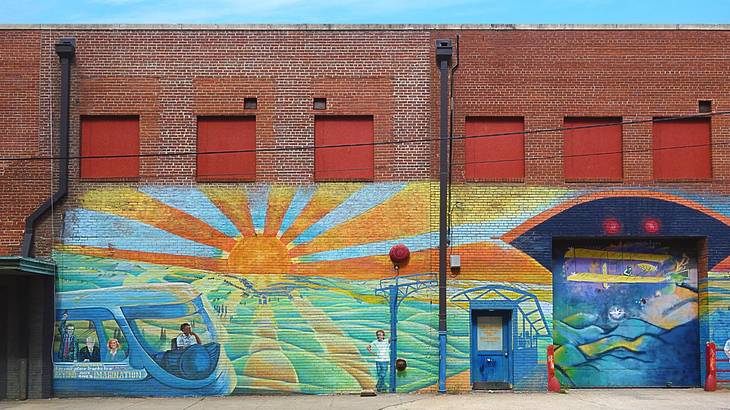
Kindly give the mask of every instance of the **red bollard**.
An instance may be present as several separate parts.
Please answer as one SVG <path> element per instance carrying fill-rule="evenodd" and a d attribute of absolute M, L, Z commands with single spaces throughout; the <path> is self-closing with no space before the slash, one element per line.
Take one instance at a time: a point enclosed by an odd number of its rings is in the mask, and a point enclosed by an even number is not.
<path fill-rule="evenodd" d="M 706 342 L 706 376 L 704 390 L 707 391 L 716 391 L 717 387 L 717 377 L 716 354 L 716 345 L 712 342 Z"/>
<path fill-rule="evenodd" d="M 554 354 L 555 346 L 550 344 L 547 348 L 547 361 L 548 383 L 548 391 L 553 392 L 560 392 L 561 388 L 559 381 L 555 375 L 555 371 Z"/>

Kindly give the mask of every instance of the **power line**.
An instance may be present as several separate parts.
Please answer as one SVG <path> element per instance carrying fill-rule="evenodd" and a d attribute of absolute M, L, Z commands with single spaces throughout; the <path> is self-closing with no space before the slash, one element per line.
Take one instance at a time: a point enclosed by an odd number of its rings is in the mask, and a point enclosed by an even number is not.
<path fill-rule="evenodd" d="M 211 151 L 203 152 L 195 151 L 165 152 L 130 154 L 58 157 L 54 156 L 8 157 L 0 157 L 0 161 L 32 161 L 74 159 L 99 159 L 161 157 L 199 155 L 209 155 L 280 152 L 297 151 L 304 151 L 320 149 L 356 147 L 396 145 L 418 143 L 428 143 L 437 142 L 441 138 L 420 138 L 418 139 L 387 141 L 378 141 L 362 143 L 322 145 L 318 146 L 313 145 L 301 146 L 266 148 L 260 148 L 237 150 Z M 647 120 L 635 120 L 603 123 L 570 127 L 562 127 L 486 134 L 463 136 L 454 136 L 452 140 L 464 140 L 478 138 L 488 138 L 545 133 L 595 128 L 609 127 L 647 123 L 655 123 L 730 115 L 730 110 L 710 113 L 654 118 Z"/>
<path fill-rule="evenodd" d="M 678 146 L 658 148 L 649 148 L 641 149 L 608 151 L 592 153 L 563 155 L 535 156 L 527 156 L 523 158 L 502 159 L 456 162 L 451 165 L 460 166 L 475 164 L 482 164 L 505 163 L 521 161 L 527 162 L 548 159 L 591 157 L 605 155 L 612 155 L 628 153 L 643 153 L 713 146 L 723 146 L 730 145 L 730 142 L 723 142 L 704 144 L 693 144 Z M 395 167 L 389 166 L 374 166 L 370 167 L 326 169 L 326 172 L 364 171 L 369 170 L 390 170 Z M 200 175 L 201 178 L 226 177 L 234 178 L 239 177 L 251 176 L 253 174 L 247 173 L 216 173 Z M 10 181 L 47 181 L 49 178 L 4 178 L 1 180 Z M 413 165 L 402 165 L 395 168 L 422 168 L 423 165 L 415 164 Z M 255 181 L 243 181 L 197 181 L 200 182 L 240 182 L 242 183 Z M 89 178 L 88 182 L 106 182 L 102 177 L 98 181 Z M 123 178 L 114 177 L 114 182 L 125 182 Z M 342 182 L 335 179 L 331 181 L 316 181 L 319 182 Z M 136 182 L 130 178 L 129 182 Z M 315 170 L 312 166 L 312 174 Z M 198 178 L 197 174 L 192 177 Z M 359 182 L 357 181 L 346 181 L 349 182 Z"/>

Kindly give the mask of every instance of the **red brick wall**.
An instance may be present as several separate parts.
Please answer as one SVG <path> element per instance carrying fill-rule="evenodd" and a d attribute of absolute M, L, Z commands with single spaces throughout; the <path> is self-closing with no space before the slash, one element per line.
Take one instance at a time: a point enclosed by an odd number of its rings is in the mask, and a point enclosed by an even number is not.
<path fill-rule="evenodd" d="M 58 61 L 52 46 L 59 37 L 74 36 L 79 44 L 73 70 L 71 155 L 77 155 L 79 115 L 139 115 L 142 153 L 195 151 L 196 115 L 257 115 L 258 148 L 284 148 L 312 144 L 314 114 L 349 114 L 374 115 L 376 141 L 398 141 L 438 137 L 438 73 L 433 56 L 434 39 L 460 37 L 460 62 L 455 85 L 455 135 L 462 135 L 466 116 L 523 116 L 527 130 L 562 127 L 565 116 L 622 116 L 624 120 L 648 120 L 654 117 L 697 113 L 697 100 L 714 99 L 714 110 L 728 110 L 730 32 L 675 30 L 445 30 L 299 31 L 191 30 L 3 30 L 9 48 L 0 75 L 4 91 L 0 97 L 3 154 L 8 155 L 49 155 L 50 115 L 58 111 Z M 2 186 L 0 254 L 16 254 L 22 237 L 22 220 L 50 194 L 48 161 L 0 164 Z M 377 147 L 375 161 L 375 180 L 417 180 L 437 176 L 437 144 L 422 142 Z M 562 139 L 560 131 L 526 135 L 526 185 L 583 185 L 563 182 Z M 624 185 L 652 186 L 651 123 L 623 126 Z M 257 179 L 263 182 L 306 183 L 313 181 L 313 151 L 260 152 L 257 159 Z M 140 183 L 195 183 L 194 155 L 141 158 Z M 714 182 L 668 185 L 729 192 L 730 160 L 724 153 L 730 145 L 730 118 L 718 116 L 712 120 Z M 71 206 L 80 192 L 103 183 L 78 181 L 78 161 L 71 160 Z M 463 181 L 463 140 L 454 146 L 454 182 Z M 50 224 L 41 225 L 36 239 L 44 250 L 50 237 Z M 313 97 L 328 98 L 328 109 L 324 112 L 312 110 Z M 258 109 L 253 113 L 243 108 L 243 97 L 258 97 Z"/>
<path fill-rule="evenodd" d="M 40 66 L 41 57 L 40 52 L 41 36 L 39 31 L 25 30 L 3 31 L 3 57 L 0 62 L 0 157 L 21 157 L 44 156 L 49 155 L 49 143 L 48 136 L 39 134 L 39 124 L 48 120 L 39 118 L 39 99 L 41 75 Z M 29 215 L 50 191 L 49 181 L 50 165 L 48 161 L 0 161 L 0 255 L 19 255 L 25 216 Z"/>
<path fill-rule="evenodd" d="M 2 96 L 27 103 L 28 124 L 4 118 L 22 128 L 24 134 L 15 136 L 11 143 L 20 154 L 29 155 L 38 149 L 38 143 L 27 144 L 27 134 L 36 137 L 48 133 L 48 114 L 57 111 L 59 59 L 54 54 L 40 61 L 39 49 L 53 54 L 53 43 L 62 37 L 77 38 L 77 51 L 72 76 L 71 133 L 71 157 L 78 155 L 79 117 L 83 115 L 140 115 L 141 154 L 193 152 L 196 146 L 196 115 L 257 115 L 258 149 L 313 146 L 315 114 L 358 114 L 375 116 L 376 141 L 423 139 L 429 136 L 429 37 L 427 31 L 326 31 L 114 30 L 4 31 L 21 46 L 3 64 L 35 83 L 30 87 L 17 83 L 25 95 Z M 375 155 L 376 178 L 380 180 L 413 180 L 429 178 L 430 149 L 427 143 L 377 147 Z M 303 183 L 313 182 L 313 151 L 260 152 L 257 159 L 257 180 L 264 182 Z M 195 155 L 175 155 L 140 158 L 140 183 L 193 184 L 195 179 Z M 35 192 L 35 196 L 22 198 L 26 208 L 0 212 L 7 227 L 0 235 L 0 254 L 15 254 L 22 238 L 20 220 L 46 199 L 41 190 L 21 180 L 14 192 Z M 65 204 L 72 207 L 81 192 L 106 183 L 79 180 L 78 160 L 71 159 L 71 194 Z M 37 232 L 38 254 L 48 254 L 51 226 L 43 223 Z M 328 110 L 315 112 L 311 105 L 314 97 L 328 98 Z M 244 110 L 243 101 L 247 97 L 258 97 L 258 110 Z M 3 114 L 18 105 L 18 101 L 3 100 Z M 5 69 L 2 78 L 18 78 Z M 48 173 L 40 181 L 48 186 Z M 57 216 L 54 226 L 56 231 L 61 225 Z M 39 91 L 38 78 L 44 84 Z"/>
<path fill-rule="evenodd" d="M 230 115 L 253 114 L 243 108 L 243 98 L 258 97 L 257 130 L 260 134 L 258 149 L 283 148 L 313 144 L 313 120 L 315 114 L 352 114 L 375 115 L 376 140 L 423 138 L 428 134 L 428 32 L 376 31 L 168 31 L 88 31 L 63 33 L 75 37 L 78 41 L 76 75 L 82 85 L 79 96 L 83 102 L 73 111 L 73 118 L 87 113 L 124 114 L 134 110 L 143 112 L 141 128 L 143 152 L 195 151 L 195 119 L 197 115 Z M 257 180 L 270 182 L 312 182 L 313 152 L 309 151 L 261 152 L 257 161 Z M 415 147 L 384 147 L 376 150 L 376 175 L 382 179 L 415 179 L 428 177 L 427 146 Z M 194 156 L 146 158 L 142 173 L 149 180 L 187 183 L 194 180 Z M 391 165 L 394 152 L 407 152 L 420 159 L 408 167 Z M 328 97 L 328 111 L 312 111 L 313 97 Z M 144 116 L 149 116 L 149 123 L 144 124 Z M 396 128 L 394 118 L 399 118 Z"/>
<path fill-rule="evenodd" d="M 436 38 L 451 38 L 456 43 L 456 35 L 460 34 L 460 59 L 454 91 L 456 108 L 455 135 L 462 135 L 466 116 L 524 116 L 526 130 L 560 128 L 565 117 L 592 117 L 621 116 L 625 121 L 650 120 L 654 117 L 698 114 L 698 100 L 714 100 L 713 109 L 720 111 L 730 108 L 729 90 L 730 63 L 726 58 L 730 51 L 730 31 L 636 30 L 453 30 L 432 32 L 432 50 Z M 564 185 L 562 170 L 562 134 L 558 131 L 527 135 L 525 148 L 527 160 L 525 183 L 529 185 Z M 652 185 L 651 123 L 624 125 L 624 185 Z M 730 177 L 730 162 L 725 154 L 730 147 L 730 116 L 716 116 L 712 121 L 714 183 L 690 184 L 689 189 L 706 188 L 726 190 Z M 438 133 L 438 71 L 432 57 L 432 129 Z M 463 141 L 456 141 L 454 148 L 454 181 L 463 181 Z"/>

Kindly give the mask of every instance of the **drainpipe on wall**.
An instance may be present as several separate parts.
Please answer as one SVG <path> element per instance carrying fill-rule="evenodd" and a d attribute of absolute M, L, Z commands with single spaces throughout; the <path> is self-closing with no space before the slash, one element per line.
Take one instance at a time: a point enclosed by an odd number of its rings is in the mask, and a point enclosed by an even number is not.
<path fill-rule="evenodd" d="M 55 50 L 60 59 L 61 73 L 60 102 L 60 120 L 59 179 L 57 191 L 29 216 L 26 219 L 21 253 L 22 257 L 32 257 L 35 226 L 38 220 L 42 216 L 53 206 L 66 196 L 68 191 L 69 139 L 69 123 L 71 64 L 75 55 L 76 43 L 75 38 L 61 38 L 55 45 Z"/>
<path fill-rule="evenodd" d="M 438 278 L 439 292 L 439 362 L 438 389 L 439 393 L 446 393 L 446 345 L 447 327 L 446 306 L 447 230 L 447 211 L 448 184 L 450 171 L 448 159 L 449 115 L 449 89 L 448 85 L 449 73 L 449 67 L 452 55 L 452 44 L 450 39 L 436 40 L 436 61 L 439 66 L 440 74 L 440 142 L 439 156 L 440 162 L 439 170 L 440 182 L 439 247 L 439 274 Z"/>

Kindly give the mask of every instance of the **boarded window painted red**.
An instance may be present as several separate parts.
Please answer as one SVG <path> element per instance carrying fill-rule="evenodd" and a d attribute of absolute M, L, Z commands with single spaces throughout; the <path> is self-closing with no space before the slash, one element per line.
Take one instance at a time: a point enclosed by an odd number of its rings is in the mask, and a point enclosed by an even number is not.
<path fill-rule="evenodd" d="M 711 127 L 710 118 L 661 121 L 653 123 L 653 155 L 654 179 L 662 181 L 679 181 L 708 180 L 712 178 L 711 161 Z"/>
<path fill-rule="evenodd" d="M 256 177 L 256 121 L 254 116 L 245 116 L 241 117 L 198 117 L 197 160 L 197 181 L 254 181 Z"/>
<path fill-rule="evenodd" d="M 315 181 L 368 181 L 374 179 L 374 125 L 372 116 L 316 116 L 315 121 Z M 363 144 L 363 145 L 340 147 L 328 147 L 330 145 Z"/>
<path fill-rule="evenodd" d="M 622 181 L 622 133 L 621 118 L 566 118 L 563 126 L 567 129 L 563 131 L 564 145 L 564 177 L 566 181 Z M 605 124 L 619 124 L 608 126 Z"/>
<path fill-rule="evenodd" d="M 107 180 L 135 178 L 139 176 L 139 118 L 132 117 L 92 116 L 94 117 L 81 117 L 80 144 L 80 177 L 84 179 L 103 179 Z"/>
<path fill-rule="evenodd" d="M 521 181 L 524 177 L 524 134 L 524 122 L 522 118 L 480 117 L 467 117 L 465 124 L 465 136 L 474 138 L 465 138 L 465 178 L 470 181 Z M 493 134 L 509 134 L 496 136 Z"/>

